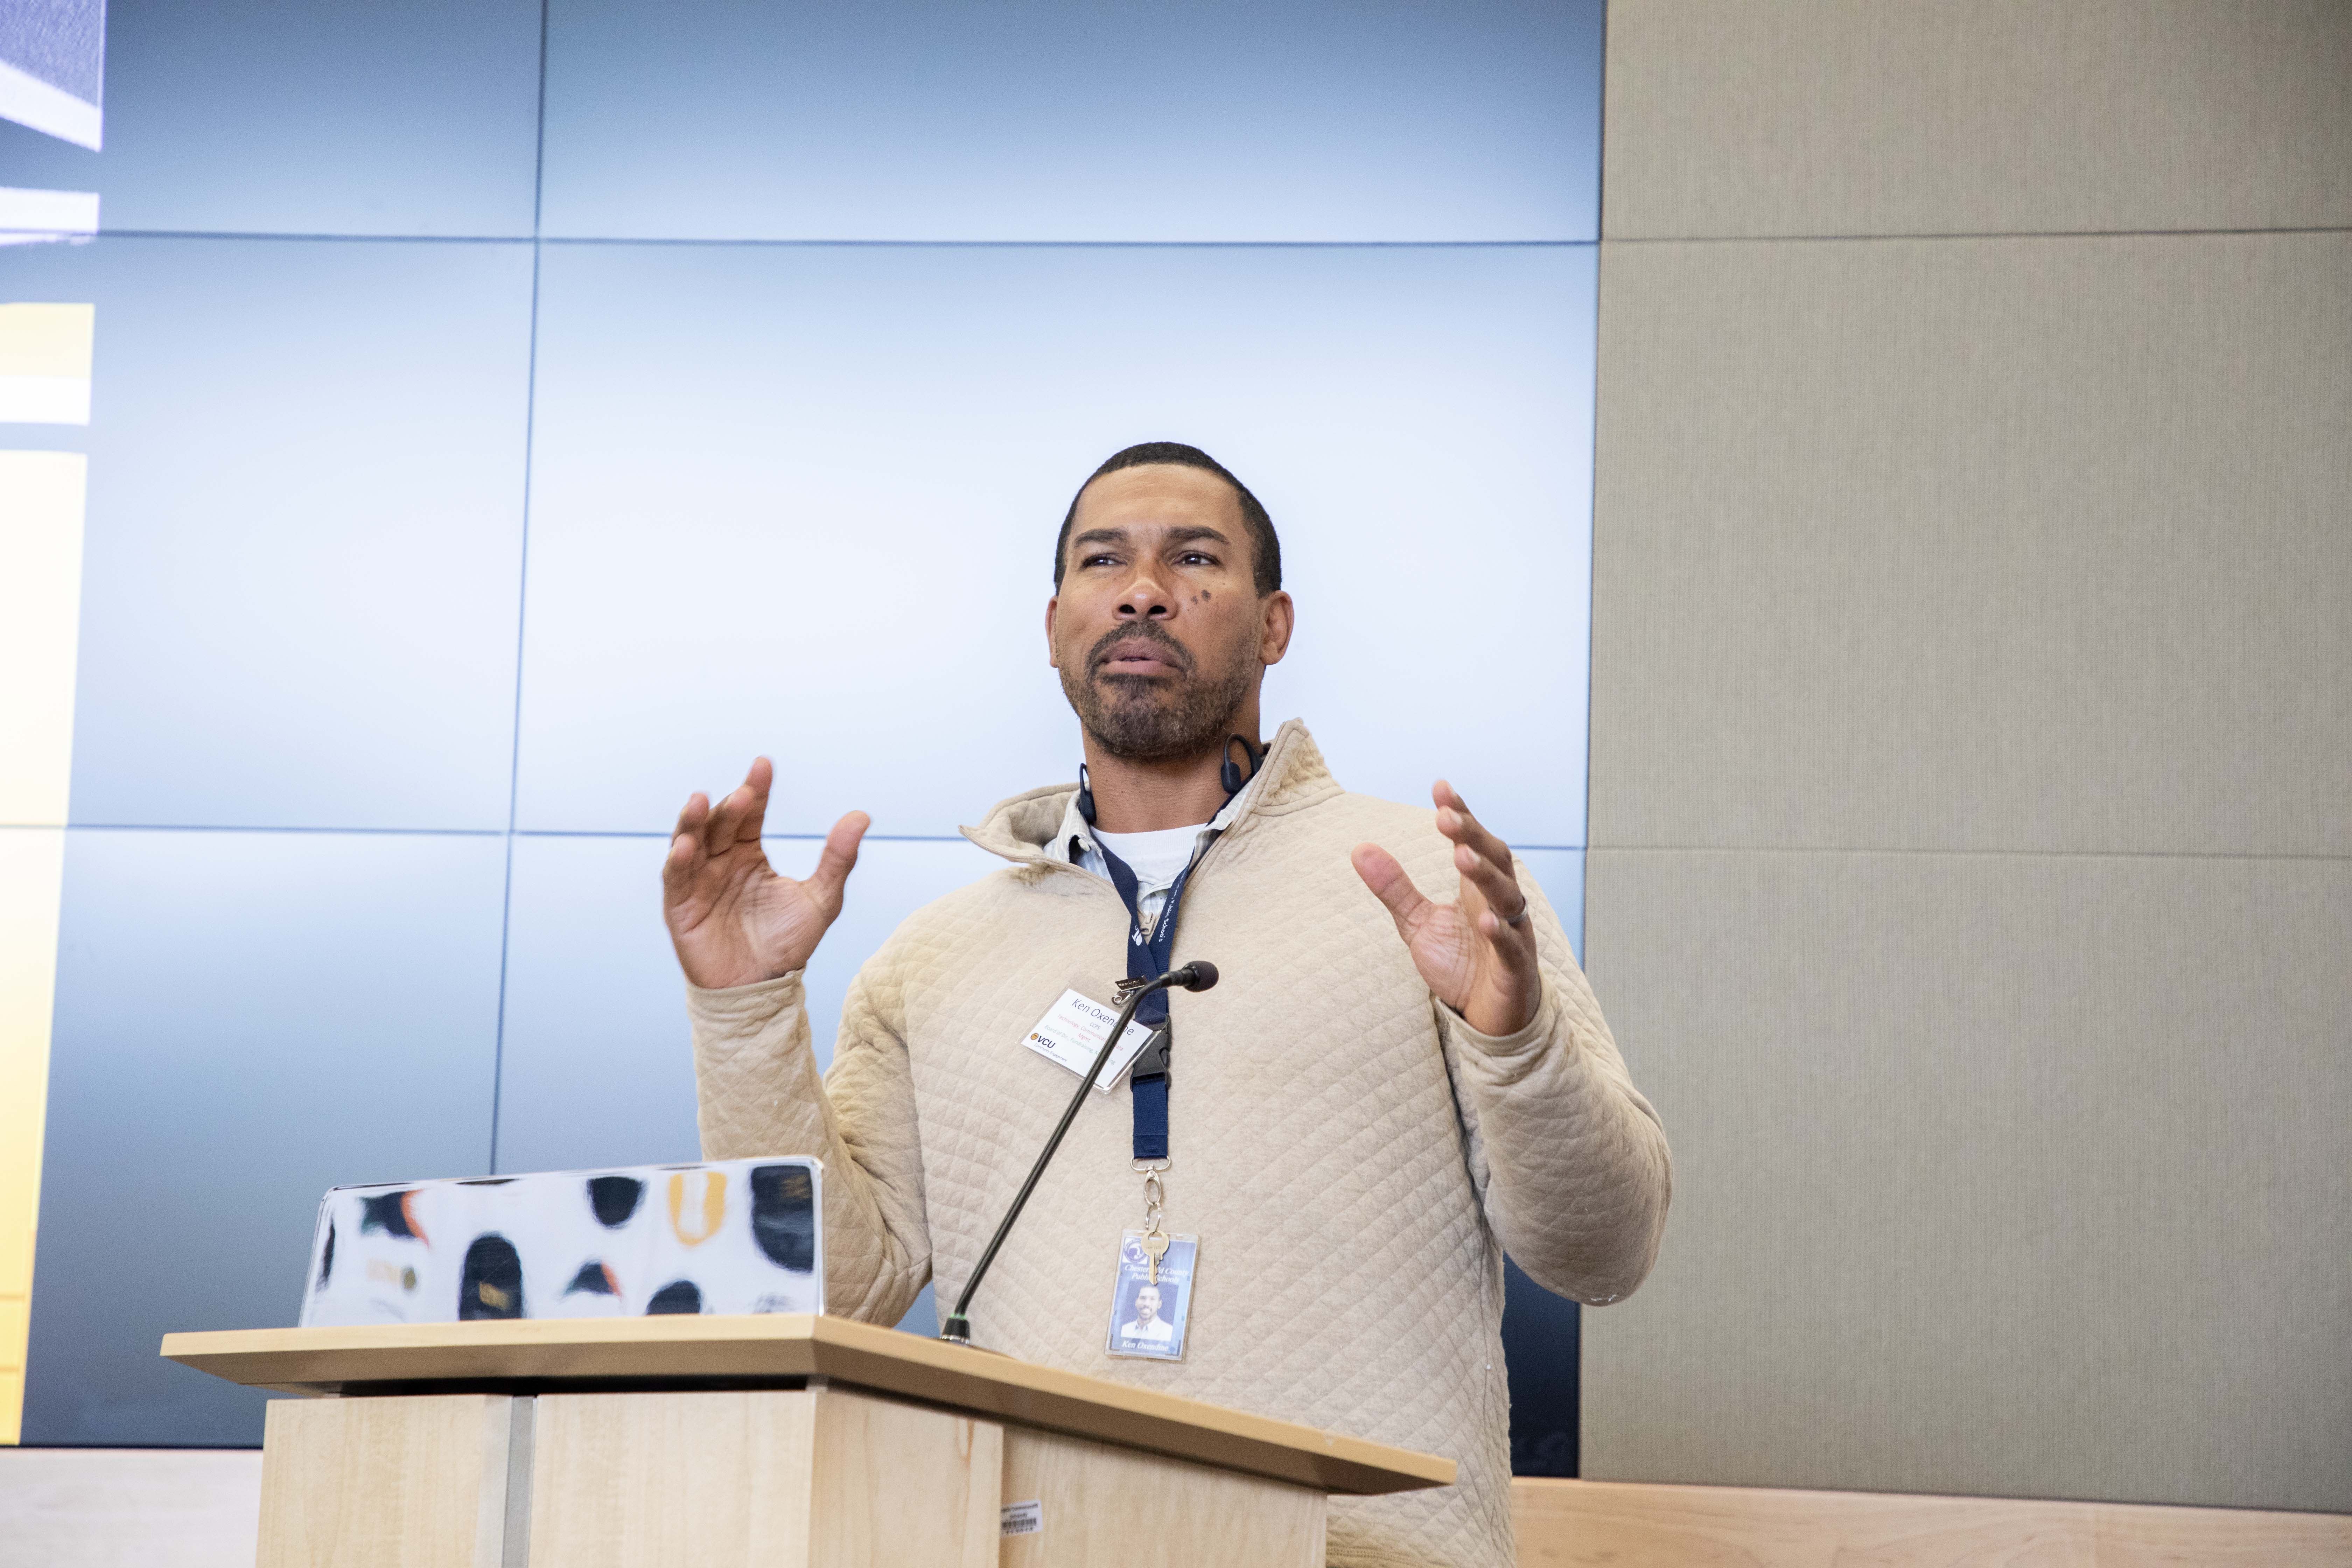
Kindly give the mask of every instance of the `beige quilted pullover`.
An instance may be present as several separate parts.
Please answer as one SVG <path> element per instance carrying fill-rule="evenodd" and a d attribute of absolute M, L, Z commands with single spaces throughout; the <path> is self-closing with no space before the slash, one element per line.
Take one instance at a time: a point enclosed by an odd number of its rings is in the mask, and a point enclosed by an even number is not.
<path fill-rule="evenodd" d="M 1591 1304 L 1622 1299 L 1650 1268 L 1668 1205 L 1670 1159 L 1658 1119 L 1633 1085 L 1553 911 L 1521 866 L 1538 928 L 1544 995 L 1533 1024 L 1508 1039 L 1480 1036 L 1425 988 L 1390 917 L 1349 863 L 1358 842 L 1381 843 L 1433 900 L 1455 899 L 1458 879 L 1432 813 L 1342 792 L 1297 721 L 1277 734 L 1234 822 L 1202 855 L 1181 905 L 1175 960 L 1211 959 L 1223 975 L 1213 991 L 1174 994 L 1168 1228 L 1201 1238 L 1184 1362 L 1110 1359 L 1104 1351 L 1119 1236 L 1143 1219 L 1125 1083 L 1089 1100 L 973 1303 L 974 1341 L 1018 1357 L 1453 1458 L 1461 1473 L 1454 1488 L 1331 1503 L 1330 1563 L 1507 1568 L 1512 1562 L 1500 1265 L 1506 1250 L 1541 1285 Z M 1124 971 L 1127 910 L 1108 882 L 1045 853 L 1076 786 L 1015 795 L 965 835 L 1013 864 L 914 913 L 865 965 L 847 997 L 831 1072 L 817 1074 L 797 974 L 749 987 L 690 993 L 706 1157 L 810 1153 L 823 1158 L 828 1311 L 891 1323 L 933 1278 L 945 1312 L 1076 1084 L 1074 1076 L 1020 1043 L 1066 987 L 1109 1004 Z"/>

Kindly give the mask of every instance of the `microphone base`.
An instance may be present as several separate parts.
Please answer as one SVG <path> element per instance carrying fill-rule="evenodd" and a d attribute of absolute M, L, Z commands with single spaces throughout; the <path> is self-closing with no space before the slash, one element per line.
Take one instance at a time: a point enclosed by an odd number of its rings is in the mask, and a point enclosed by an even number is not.
<path fill-rule="evenodd" d="M 942 1322 L 939 1337 L 942 1342 L 969 1346 L 971 1342 L 971 1328 L 968 1319 L 961 1315 L 951 1314 Z"/>

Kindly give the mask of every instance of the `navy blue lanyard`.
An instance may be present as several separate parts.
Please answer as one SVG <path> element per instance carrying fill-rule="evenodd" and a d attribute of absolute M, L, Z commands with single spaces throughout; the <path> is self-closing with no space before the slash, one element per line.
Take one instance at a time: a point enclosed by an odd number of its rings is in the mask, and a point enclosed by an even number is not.
<path fill-rule="evenodd" d="M 1144 997 L 1135 1018 L 1153 1032 L 1129 1072 L 1133 1109 L 1133 1157 L 1140 1162 L 1169 1159 L 1169 1095 L 1172 1038 L 1167 992 L 1156 991 Z M 1139 883 L 1130 868 L 1097 838 L 1095 843 L 1130 915 L 1130 933 L 1127 947 L 1129 978 L 1150 980 L 1172 968 L 1172 952 L 1181 897 L 1207 847 L 1203 845 L 1170 888 L 1157 923 L 1147 932 L 1141 917 Z"/>
<path fill-rule="evenodd" d="M 1162 991 L 1147 994 L 1134 1017 L 1152 1031 L 1129 1072 L 1133 1110 L 1133 1156 L 1139 1162 L 1160 1162 L 1169 1159 L 1168 1100 L 1172 1038 L 1167 994 Z M 1150 980 L 1171 970 L 1181 901 L 1192 874 L 1222 830 L 1212 828 L 1170 888 L 1158 924 L 1147 934 L 1141 916 L 1139 884 L 1131 868 L 1097 837 L 1095 843 L 1131 917 L 1127 951 L 1129 978 Z M 1231 736 L 1219 775 L 1228 807 L 1244 785 L 1244 776 L 1230 757 L 1231 745 L 1240 743 L 1250 761 L 1249 779 L 1255 778 L 1265 755 L 1244 736 Z M 1076 804 L 1083 819 L 1092 829 L 1095 817 L 1090 784 L 1083 765 Z"/>

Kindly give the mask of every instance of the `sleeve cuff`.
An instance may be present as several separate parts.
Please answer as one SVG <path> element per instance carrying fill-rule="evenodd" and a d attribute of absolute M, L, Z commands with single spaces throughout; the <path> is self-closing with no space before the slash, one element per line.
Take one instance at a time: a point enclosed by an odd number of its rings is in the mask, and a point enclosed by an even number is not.
<path fill-rule="evenodd" d="M 1555 1031 L 1558 1016 L 1549 984 L 1545 984 L 1533 1018 L 1520 1029 L 1506 1037 L 1488 1036 L 1474 1027 L 1460 1012 L 1441 1001 L 1448 1018 L 1450 1028 L 1468 1048 L 1491 1060 L 1506 1060 L 1535 1055 Z"/>
<path fill-rule="evenodd" d="M 772 979 L 735 987 L 709 989 L 688 982 L 686 987 L 690 1015 L 698 1020 L 734 1026 L 764 1023 L 802 1000 L 803 971 L 795 970 Z"/>

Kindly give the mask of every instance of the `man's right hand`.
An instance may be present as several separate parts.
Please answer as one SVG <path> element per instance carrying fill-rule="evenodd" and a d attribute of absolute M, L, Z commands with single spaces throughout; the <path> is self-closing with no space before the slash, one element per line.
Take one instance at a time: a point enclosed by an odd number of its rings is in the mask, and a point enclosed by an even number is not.
<path fill-rule="evenodd" d="M 870 821 L 864 812 L 850 812 L 832 827 L 814 874 L 803 882 L 775 873 L 761 847 L 761 833 L 774 771 L 768 758 L 754 760 L 744 783 L 714 807 L 700 792 L 691 795 L 679 817 L 664 867 L 664 912 L 679 961 L 688 981 L 705 989 L 722 989 L 771 980 L 803 968 L 843 906 L 843 889 Z"/>

